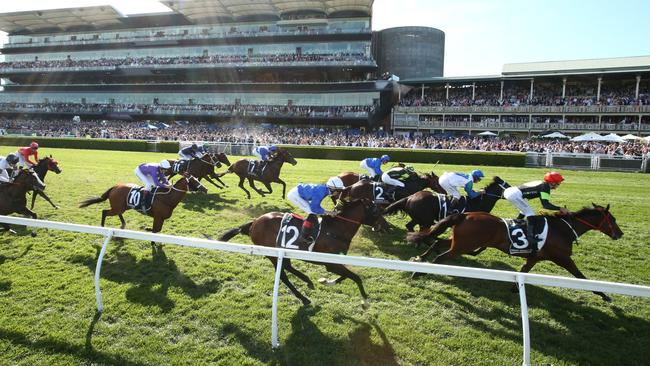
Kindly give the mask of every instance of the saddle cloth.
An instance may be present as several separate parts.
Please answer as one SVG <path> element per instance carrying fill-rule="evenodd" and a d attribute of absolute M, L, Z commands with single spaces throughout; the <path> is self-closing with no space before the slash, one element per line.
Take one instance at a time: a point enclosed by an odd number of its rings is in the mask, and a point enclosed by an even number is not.
<path fill-rule="evenodd" d="M 267 164 L 265 162 L 257 160 L 249 160 L 248 173 L 251 175 L 255 176 L 259 176 L 263 175 L 265 169 Z"/>
<path fill-rule="evenodd" d="M 529 254 L 532 250 L 531 238 L 528 238 L 527 221 L 522 219 L 504 219 L 502 218 L 507 230 L 509 240 L 511 244 L 509 250 L 510 254 L 514 255 L 521 254 Z M 543 228 L 540 233 L 535 233 L 538 237 L 538 246 L 537 250 L 541 250 L 545 244 L 548 232 L 548 222 L 545 217 L 543 220 Z"/>
<path fill-rule="evenodd" d="M 189 168 L 190 160 L 177 160 L 172 167 L 172 169 L 173 173 L 178 174 L 187 171 Z"/>
<path fill-rule="evenodd" d="M 394 194 L 395 190 L 394 187 L 388 186 L 378 182 L 373 182 L 372 185 L 373 189 L 373 193 L 374 199 L 376 204 L 386 204 L 394 201 Z"/>
<path fill-rule="evenodd" d="M 145 191 L 143 187 L 132 187 L 127 196 L 127 207 L 135 210 L 145 214 L 151 209 L 155 196 L 155 194 L 159 187 L 155 187 L 153 191 L 149 192 Z"/>
<path fill-rule="evenodd" d="M 456 207 L 452 207 L 452 203 L 453 197 L 438 193 L 433 192 L 437 195 L 439 207 L 438 221 L 439 221 L 450 215 L 454 213 L 464 213 L 467 208 L 467 201 L 465 197 L 461 197 L 459 203 Z"/>
<path fill-rule="evenodd" d="M 285 213 L 281 221 L 281 225 L 276 238 L 276 247 L 281 248 L 312 251 L 314 246 L 317 241 L 321 231 L 321 218 L 319 217 L 315 230 L 314 242 L 310 245 L 299 246 L 294 244 L 299 238 L 304 218 L 304 217 L 294 213 Z"/>

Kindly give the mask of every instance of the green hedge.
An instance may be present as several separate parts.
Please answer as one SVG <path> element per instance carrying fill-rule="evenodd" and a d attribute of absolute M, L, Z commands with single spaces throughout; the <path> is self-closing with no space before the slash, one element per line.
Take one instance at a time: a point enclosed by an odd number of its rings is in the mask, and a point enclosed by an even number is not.
<path fill-rule="evenodd" d="M 361 160 L 368 157 L 378 157 L 384 154 L 388 154 L 393 162 L 428 163 L 471 165 L 504 166 L 512 166 L 521 167 L 525 166 L 525 153 L 488 152 L 472 151 L 452 151 L 428 150 L 377 148 L 349 147 L 295 146 L 284 146 L 294 157 L 301 158 L 326 159 L 337 160 Z"/>
<path fill-rule="evenodd" d="M 167 141 L 155 143 L 150 143 L 143 140 L 98 139 L 82 138 L 56 138 L 24 136 L 0 136 L 0 145 L 11 146 L 27 146 L 31 141 L 36 141 L 43 147 L 78 149 L 107 150 L 132 151 L 154 151 L 170 153 L 179 151 L 179 146 L 178 142 L 171 142 Z"/>

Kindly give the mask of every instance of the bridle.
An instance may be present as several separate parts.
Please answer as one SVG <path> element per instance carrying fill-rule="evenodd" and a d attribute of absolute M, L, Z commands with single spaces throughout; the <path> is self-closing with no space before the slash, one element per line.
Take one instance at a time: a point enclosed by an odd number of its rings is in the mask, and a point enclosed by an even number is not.
<path fill-rule="evenodd" d="M 337 214 L 338 215 L 334 215 L 333 218 L 340 219 L 340 220 L 355 224 L 360 226 L 364 224 L 360 221 L 355 220 L 344 217 Z M 368 208 L 365 202 L 361 202 L 364 204 L 364 210 L 365 212 Z"/>
<path fill-rule="evenodd" d="M 603 229 L 604 224 L 608 225 L 610 230 L 608 235 L 614 236 L 614 231 L 612 222 L 610 218 L 610 215 L 605 212 L 602 208 L 595 209 L 602 214 L 602 218 L 598 225 L 599 226 L 594 225 L 589 222 L 578 217 L 573 216 L 575 220 L 580 222 L 590 228 L 607 234 Z"/>

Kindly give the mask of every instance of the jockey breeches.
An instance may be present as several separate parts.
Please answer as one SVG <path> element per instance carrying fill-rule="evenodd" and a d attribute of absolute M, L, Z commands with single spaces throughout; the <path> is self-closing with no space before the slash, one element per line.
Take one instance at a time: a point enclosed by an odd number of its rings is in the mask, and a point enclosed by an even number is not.
<path fill-rule="evenodd" d="M 146 190 L 150 190 L 154 187 L 156 186 L 156 185 L 153 178 L 149 176 L 142 173 L 139 168 L 136 168 L 134 172 L 137 177 L 143 182 L 144 187 Z"/>
<path fill-rule="evenodd" d="M 257 150 L 253 150 L 253 152 L 252 152 L 255 157 L 259 160 L 263 160 L 261 155 Z"/>
<path fill-rule="evenodd" d="M 371 178 L 375 176 L 380 173 L 377 172 L 372 168 L 368 166 L 365 160 L 364 160 L 360 162 L 360 167 L 366 170 Z"/>
<path fill-rule="evenodd" d="M 387 173 L 383 173 L 381 177 L 383 183 L 394 186 L 401 187 L 405 187 L 404 183 L 396 179 L 390 177 Z"/>
<path fill-rule="evenodd" d="M 528 203 L 523 197 L 521 192 L 518 187 L 509 187 L 504 191 L 503 196 L 507 200 L 516 208 L 526 217 L 536 215 L 532 208 Z"/>
<path fill-rule="evenodd" d="M 314 214 L 311 209 L 310 206 L 309 202 L 304 199 L 299 195 L 297 187 L 293 187 L 287 194 L 287 199 L 294 204 L 299 208 L 308 214 Z"/>
<path fill-rule="evenodd" d="M 461 195 L 460 193 L 455 185 L 451 180 L 448 175 L 443 174 L 440 178 L 439 181 L 440 186 L 450 195 L 457 199 L 461 199 Z"/>

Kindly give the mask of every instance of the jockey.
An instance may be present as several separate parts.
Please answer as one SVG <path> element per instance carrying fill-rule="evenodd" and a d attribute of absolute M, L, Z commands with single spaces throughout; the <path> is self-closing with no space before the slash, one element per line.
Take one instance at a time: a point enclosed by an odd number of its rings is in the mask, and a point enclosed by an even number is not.
<path fill-rule="evenodd" d="M 386 164 L 390 161 L 390 157 L 387 155 L 383 155 L 379 158 L 366 158 L 360 162 L 360 166 L 368 172 L 371 178 L 375 179 L 381 177 L 382 173 L 381 166 L 382 164 Z"/>
<path fill-rule="evenodd" d="M 135 175 L 143 182 L 144 186 L 143 190 L 150 191 L 154 187 L 164 187 L 170 185 L 165 176 L 165 170 L 172 169 L 170 164 L 167 160 L 163 160 L 159 163 L 144 163 L 135 168 Z"/>
<path fill-rule="evenodd" d="M 528 238 L 534 241 L 531 246 L 532 251 L 530 255 L 534 255 L 538 248 L 539 239 L 535 234 L 540 230 L 535 230 L 538 225 L 543 224 L 543 218 L 539 221 L 532 208 L 525 200 L 539 197 L 543 208 L 549 210 L 556 210 L 564 214 L 571 213 L 568 209 L 557 206 L 553 204 L 549 201 L 552 188 L 556 189 L 564 179 L 559 173 L 553 171 L 545 173 L 543 181 L 534 181 L 526 183 L 518 187 L 510 187 L 504 190 L 503 196 L 507 200 L 520 211 L 519 218 L 526 218 L 528 225 Z"/>
<path fill-rule="evenodd" d="M 321 207 L 321 203 L 324 198 L 331 195 L 335 187 L 322 184 L 300 184 L 288 191 L 287 199 L 308 214 L 307 218 L 303 222 L 299 239 L 299 244 L 309 243 L 311 245 L 315 239 L 313 236 L 318 215 L 326 214 L 331 215 L 336 214 L 332 211 L 326 211 Z"/>
<path fill-rule="evenodd" d="M 8 175 L 7 169 L 11 169 L 15 175 L 15 172 L 19 158 L 15 154 L 11 153 L 4 157 L 0 156 L 0 183 L 3 184 L 13 183 L 13 178 Z"/>
<path fill-rule="evenodd" d="M 383 183 L 391 186 L 400 187 L 405 187 L 404 181 L 405 181 L 415 173 L 413 166 L 406 166 L 402 164 L 397 164 L 399 165 L 395 167 L 390 169 L 382 174 L 381 178 Z"/>
<path fill-rule="evenodd" d="M 258 159 L 265 162 L 270 160 L 274 155 L 277 151 L 277 146 L 273 145 L 266 146 L 260 145 L 261 146 L 256 146 L 253 150 L 253 155 Z"/>
<path fill-rule="evenodd" d="M 195 143 L 194 142 L 191 146 L 181 149 L 178 153 L 179 157 L 180 155 L 180 160 L 190 160 L 195 157 L 200 158 L 202 157 L 205 151 L 203 147 L 204 146 L 199 146 Z"/>
<path fill-rule="evenodd" d="M 31 142 L 30 146 L 24 147 L 20 147 L 16 154 L 19 159 L 19 166 L 30 168 L 37 165 L 38 159 L 38 151 L 39 146 L 37 142 Z M 34 156 L 35 162 L 33 162 L 29 159 L 32 154 Z"/>
<path fill-rule="evenodd" d="M 481 181 L 484 176 L 483 172 L 480 170 L 473 170 L 468 174 L 453 172 L 446 172 L 440 176 L 439 181 L 440 186 L 450 195 L 453 197 L 451 204 L 453 208 L 458 203 L 461 197 L 457 187 L 463 187 L 467 195 L 471 199 L 480 195 L 480 193 L 473 190 L 473 184 Z"/>

